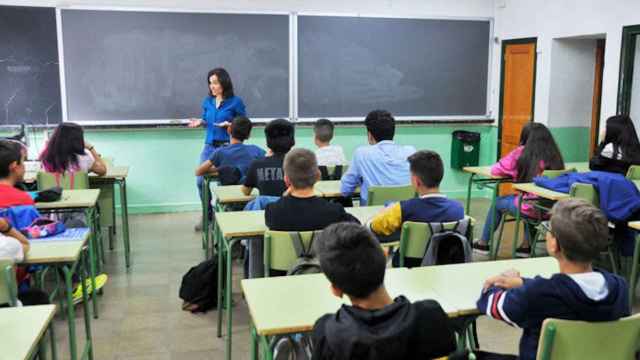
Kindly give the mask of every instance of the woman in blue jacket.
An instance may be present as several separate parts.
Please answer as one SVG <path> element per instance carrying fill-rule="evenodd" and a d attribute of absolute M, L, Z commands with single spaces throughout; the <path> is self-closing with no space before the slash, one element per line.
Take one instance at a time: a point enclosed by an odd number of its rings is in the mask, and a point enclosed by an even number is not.
<path fill-rule="evenodd" d="M 246 116 L 245 106 L 241 98 L 234 95 L 233 85 L 230 77 L 227 71 L 222 68 L 216 68 L 208 72 L 207 79 L 209 91 L 209 95 L 204 99 L 202 104 L 203 112 L 201 119 L 192 119 L 189 123 L 189 127 L 194 128 L 204 126 L 206 130 L 205 142 L 204 147 L 200 155 L 199 164 L 210 159 L 216 149 L 229 143 L 229 137 L 226 128 L 231 122 L 234 117 L 241 115 Z M 202 191 L 203 176 L 197 176 L 197 186 L 201 201 L 203 196 Z M 201 230 L 201 223 L 196 226 L 196 230 Z"/>

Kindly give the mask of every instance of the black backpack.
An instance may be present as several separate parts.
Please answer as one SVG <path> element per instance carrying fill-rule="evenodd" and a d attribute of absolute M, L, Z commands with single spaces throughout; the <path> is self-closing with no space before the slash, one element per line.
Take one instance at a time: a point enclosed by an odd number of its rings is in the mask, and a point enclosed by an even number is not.
<path fill-rule="evenodd" d="M 205 312 L 217 306 L 217 292 L 218 268 L 217 257 L 213 257 L 212 259 L 204 261 L 193 267 L 183 276 L 181 286 L 179 292 L 179 297 L 184 301 L 182 307 L 184 311 L 190 311 L 194 313 L 199 312 Z"/>
<path fill-rule="evenodd" d="M 431 235 L 429 242 L 422 260 L 421 266 L 442 265 L 464 263 L 472 261 L 472 253 L 471 246 L 467 237 L 470 227 L 470 218 L 466 218 L 457 222 L 452 230 L 446 230 L 443 223 L 428 223 Z"/>

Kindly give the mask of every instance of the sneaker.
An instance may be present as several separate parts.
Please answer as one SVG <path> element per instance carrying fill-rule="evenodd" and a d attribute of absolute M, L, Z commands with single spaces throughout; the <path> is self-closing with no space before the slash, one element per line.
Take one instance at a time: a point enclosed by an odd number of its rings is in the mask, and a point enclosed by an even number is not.
<path fill-rule="evenodd" d="M 488 244 L 489 243 L 483 243 L 479 241 L 475 241 L 472 245 L 473 251 L 476 253 L 484 255 L 488 255 L 489 253 L 490 248 Z"/>
<path fill-rule="evenodd" d="M 194 231 L 197 232 L 201 232 L 203 228 L 203 221 L 202 216 L 199 221 L 194 227 Z"/>
<path fill-rule="evenodd" d="M 83 301 L 82 290 L 82 286 L 77 285 L 73 292 L 73 301 L 74 305 L 79 303 Z M 106 283 L 109 277 L 105 274 L 101 274 L 96 276 L 95 280 L 96 284 L 96 291 L 99 291 Z M 91 279 L 85 279 L 85 286 L 87 290 L 87 298 L 91 295 L 93 291 Z"/>
<path fill-rule="evenodd" d="M 516 257 L 521 258 L 526 258 L 530 257 L 531 253 L 531 248 L 529 247 L 525 247 L 521 246 L 516 249 Z"/>

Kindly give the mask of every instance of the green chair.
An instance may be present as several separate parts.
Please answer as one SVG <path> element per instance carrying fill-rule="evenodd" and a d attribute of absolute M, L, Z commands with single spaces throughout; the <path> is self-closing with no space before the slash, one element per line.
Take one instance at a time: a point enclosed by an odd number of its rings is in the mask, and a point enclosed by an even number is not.
<path fill-rule="evenodd" d="M 539 203 L 534 204 L 534 206 L 539 212 L 540 216 L 536 218 L 533 217 L 523 216 L 521 212 L 517 214 L 506 214 L 502 217 L 499 228 L 499 232 L 496 245 L 491 247 L 494 253 L 490 255 L 492 259 L 496 259 L 497 257 L 504 232 L 504 227 L 505 223 L 515 221 L 515 229 L 514 240 L 512 244 L 512 251 L 511 258 L 515 258 L 519 237 L 521 219 L 526 224 L 529 231 L 530 239 L 535 239 L 537 236 L 537 229 L 541 222 L 542 213 L 548 211 L 552 205 L 552 202 L 545 200 L 540 200 Z M 553 179 L 565 174 L 576 172 L 576 168 L 568 168 L 570 169 L 556 170 L 546 170 L 541 175 Z M 533 245 L 531 245 L 531 249 L 535 249 Z M 536 253 L 532 250 L 532 256 Z"/>
<path fill-rule="evenodd" d="M 550 318 L 545 320 L 543 324 L 537 354 L 537 360 L 572 360 L 595 359 L 635 359 L 640 346 L 640 313 L 617 321 L 603 322 L 589 322 L 554 319 Z"/>
<path fill-rule="evenodd" d="M 0 304 L 8 304 L 12 307 L 17 306 L 17 290 L 16 277 L 13 260 L 6 258 L 0 258 Z"/>
<path fill-rule="evenodd" d="M 38 190 L 43 190 L 58 186 L 62 187 L 64 189 L 89 189 L 89 178 L 87 172 L 76 172 L 72 175 L 67 173 L 63 174 L 43 172 L 38 172 L 37 179 Z"/>
<path fill-rule="evenodd" d="M 630 180 L 640 180 L 640 165 L 633 165 L 629 167 L 629 168 L 626 175 L 626 178 Z"/>
<path fill-rule="evenodd" d="M 265 277 L 269 277 L 270 270 L 282 271 L 287 272 L 295 265 L 298 255 L 294 247 L 292 234 L 297 232 L 274 231 L 267 230 L 264 235 L 264 271 Z M 317 238 L 321 231 L 298 232 L 306 250 L 311 246 L 312 240 Z"/>
<path fill-rule="evenodd" d="M 368 190 L 368 199 L 367 206 L 377 206 L 384 205 L 389 202 L 396 202 L 409 199 L 416 197 L 415 189 L 410 185 L 404 186 L 371 186 Z"/>
<path fill-rule="evenodd" d="M 402 224 L 399 249 L 400 253 L 399 260 L 399 267 L 404 267 L 407 258 L 418 259 L 422 259 L 429 244 L 431 236 L 431 229 L 428 223 L 407 221 Z M 465 235 L 471 242 L 475 220 L 469 216 L 464 217 L 470 220 L 470 224 Z M 457 222 L 448 222 L 443 224 L 445 229 L 452 229 L 456 226 Z"/>

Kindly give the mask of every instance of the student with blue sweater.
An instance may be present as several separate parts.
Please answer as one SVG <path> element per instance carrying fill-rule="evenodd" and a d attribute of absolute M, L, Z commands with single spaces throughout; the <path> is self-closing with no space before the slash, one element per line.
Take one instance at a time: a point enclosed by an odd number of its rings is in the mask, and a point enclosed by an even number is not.
<path fill-rule="evenodd" d="M 606 246 L 608 231 L 607 219 L 599 209 L 581 199 L 568 199 L 556 203 L 552 210 L 552 215 L 546 237 L 547 252 L 558 260 L 560 272 L 549 279 L 538 277 L 531 279 L 521 277 L 517 271 L 511 270 L 486 280 L 482 294 L 477 303 L 478 310 L 494 318 L 524 329 L 520 344 L 520 359 L 535 359 L 543 321 L 547 318 L 588 321 L 611 321 L 629 315 L 628 290 L 627 284 L 621 277 L 602 270 L 593 268 L 592 263 Z M 494 354 L 479 353 L 478 359 L 489 358 L 510 358 L 506 356 L 498 357 Z"/>
<path fill-rule="evenodd" d="M 196 176 L 202 176 L 206 174 L 217 174 L 222 167 L 238 169 L 240 177 L 233 184 L 240 184 L 246 175 L 249 167 L 253 160 L 265 158 L 265 151 L 256 145 L 244 144 L 244 141 L 249 138 L 252 127 L 251 121 L 246 116 L 236 116 L 233 120 L 230 126 L 227 127 L 227 132 L 229 133 L 231 140 L 229 145 L 222 146 L 216 149 L 208 160 L 204 161 L 196 170 Z M 231 183 L 222 185 L 233 185 Z"/>
<path fill-rule="evenodd" d="M 463 219 L 465 215 L 463 207 L 459 202 L 449 199 L 438 190 L 444 174 L 444 166 L 440 156 L 436 152 L 421 150 L 408 157 L 411 175 L 410 180 L 420 197 L 399 202 L 385 209 L 370 221 L 369 226 L 375 234 L 387 237 L 400 231 L 403 223 L 407 221 L 424 222 L 451 222 Z M 420 259 L 407 259 L 406 266 L 420 266 Z"/>
<path fill-rule="evenodd" d="M 410 182 L 409 165 L 406 158 L 417 150 L 412 146 L 400 145 L 393 143 L 395 131 L 395 120 L 389 112 L 384 110 L 374 110 L 368 114 L 365 120 L 369 145 L 360 147 L 354 152 L 352 162 L 347 172 L 341 179 L 341 193 L 345 196 L 351 196 L 356 189 L 360 186 L 360 205 L 366 205 L 368 198 L 368 187 L 373 186 L 389 186 L 408 185 Z"/>

